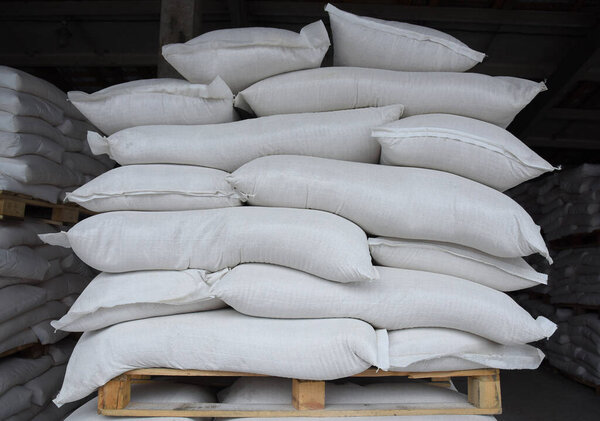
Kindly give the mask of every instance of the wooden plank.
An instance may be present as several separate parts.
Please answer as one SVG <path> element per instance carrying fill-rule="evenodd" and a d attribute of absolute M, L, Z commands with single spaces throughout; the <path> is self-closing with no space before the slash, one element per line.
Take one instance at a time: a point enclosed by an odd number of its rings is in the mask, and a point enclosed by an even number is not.
<path fill-rule="evenodd" d="M 0 197 L 0 215 L 10 217 L 24 218 L 25 214 L 25 203 L 21 201 L 16 201 L 11 198 L 4 198 Z"/>
<path fill-rule="evenodd" d="M 291 405 L 273 405 L 251 404 L 243 405 L 206 403 L 202 404 L 196 403 L 158 403 L 156 404 L 131 402 L 126 409 L 99 409 L 100 414 L 112 416 L 133 416 L 142 417 L 146 416 L 179 417 L 224 417 L 245 418 L 302 417 L 348 417 L 422 415 L 470 415 L 499 414 L 502 410 L 494 408 L 478 408 L 466 402 L 462 403 L 404 404 L 400 405 L 384 404 L 325 405 L 325 409 L 309 410 L 297 410 Z"/>
<path fill-rule="evenodd" d="M 178 72 L 162 57 L 161 50 L 162 46 L 171 43 L 180 43 L 185 42 L 195 37 L 200 32 L 201 12 L 201 0 L 161 0 L 160 27 L 159 44 L 158 77 L 170 77 L 181 78 Z"/>
<path fill-rule="evenodd" d="M 57 221 L 68 223 L 77 223 L 79 216 L 79 210 L 74 207 L 68 207 L 56 207 L 52 209 L 52 215 L 51 219 Z"/>
<path fill-rule="evenodd" d="M 475 406 L 479 408 L 490 409 L 501 409 L 501 396 L 499 374 L 495 374 L 493 375 L 469 377 L 468 380 L 468 401 Z"/>
<path fill-rule="evenodd" d="M 325 381 L 313 381 L 292 379 L 292 402 L 295 409 L 300 410 L 314 410 L 323 409 L 325 406 Z"/>
<path fill-rule="evenodd" d="M 127 375 L 120 375 L 110 381 L 100 388 L 98 390 L 98 408 L 99 414 L 101 410 L 110 409 L 116 410 L 125 408 L 130 403 L 131 387 L 131 378 Z"/>

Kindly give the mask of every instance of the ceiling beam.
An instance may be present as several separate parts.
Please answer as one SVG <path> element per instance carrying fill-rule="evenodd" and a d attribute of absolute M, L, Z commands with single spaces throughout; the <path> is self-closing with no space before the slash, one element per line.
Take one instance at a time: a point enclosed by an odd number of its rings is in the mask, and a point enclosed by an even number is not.
<path fill-rule="evenodd" d="M 124 16 L 153 15 L 157 17 L 160 15 L 160 0 L 131 0 L 115 1 L 99 0 L 77 1 L 12 1 L 2 2 L 2 17 L 5 21 L 6 18 L 41 17 L 78 16 L 94 17 L 101 16 Z"/>
<path fill-rule="evenodd" d="M 594 55 L 598 50 L 600 43 L 600 30 L 597 23 L 590 31 L 588 36 L 581 40 L 571 49 L 567 53 L 557 66 L 556 69 L 548 79 L 547 84 L 549 91 L 539 94 L 515 119 L 507 129 L 518 137 L 526 138 L 533 126 L 544 118 L 544 114 L 560 101 L 572 88 L 575 83 L 583 78 L 594 62 Z"/>
<path fill-rule="evenodd" d="M 587 139 L 583 139 L 564 137 L 555 137 L 551 138 L 545 137 L 532 136 L 525 139 L 524 142 L 531 147 L 541 147 L 563 149 L 577 149 L 600 150 L 600 139 L 595 139 L 591 138 Z"/>
<path fill-rule="evenodd" d="M 15 67 L 70 67 L 74 66 L 81 67 L 104 67 L 127 66 L 156 66 L 158 61 L 158 56 L 155 52 L 147 53 L 109 53 L 101 54 L 90 52 L 77 52 L 75 53 L 4 54 L 0 53 L 0 62 L 4 65 Z"/>

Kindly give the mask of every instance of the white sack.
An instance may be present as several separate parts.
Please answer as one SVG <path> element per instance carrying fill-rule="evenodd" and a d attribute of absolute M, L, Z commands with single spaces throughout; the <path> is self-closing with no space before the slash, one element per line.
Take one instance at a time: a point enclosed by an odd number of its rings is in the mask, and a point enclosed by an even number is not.
<path fill-rule="evenodd" d="M 62 109 L 51 103 L 33 95 L 13 90 L 8 88 L 0 87 L 0 110 L 16 115 L 40 118 L 53 125 L 58 125 L 63 121 L 64 113 Z"/>
<path fill-rule="evenodd" d="M 254 83 L 271 76 L 292 71 L 319 67 L 324 56 L 330 45 L 329 37 L 323 22 L 319 20 L 302 28 L 299 34 L 291 31 L 276 28 L 256 27 L 224 29 L 208 32 L 192 39 L 185 43 L 163 45 L 162 54 L 166 61 L 188 80 L 195 83 L 209 83 L 217 77 L 221 77 L 234 93 L 241 91 Z"/>
<path fill-rule="evenodd" d="M 90 122 L 74 119 L 65 119 L 62 123 L 56 126 L 58 130 L 66 136 L 80 140 L 85 139 L 88 131 L 96 131 L 97 129 Z"/>
<path fill-rule="evenodd" d="M 35 185 L 22 183 L 12 178 L 0 173 L 0 190 L 10 191 L 10 192 L 23 194 L 49 202 L 56 203 L 61 192 L 61 188 L 45 184 L 37 184 Z"/>
<path fill-rule="evenodd" d="M 17 246 L 7 249 L 0 249 L 0 275 L 7 277 L 17 277 L 38 280 L 44 280 L 50 266 L 49 261 L 42 256 L 33 249 L 27 246 Z"/>
<path fill-rule="evenodd" d="M 217 78 L 208 85 L 191 84 L 187 81 L 176 79 L 151 79 L 134 81 L 116 85 L 91 94 L 77 91 L 68 92 L 69 99 L 95 126 L 108 135 L 129 127 L 156 124 L 201 124 L 229 122 L 237 118 L 232 104 L 234 95 L 221 78 Z"/>
<path fill-rule="evenodd" d="M 148 165 L 132 165 L 115 168 L 99 176 L 71 193 L 66 193 L 66 200 L 80 205 L 87 209 L 98 212 L 122 210 L 153 211 L 207 209 L 241 206 L 240 196 L 224 178 L 230 174 L 216 169 L 184 165 L 150 164 Z"/>
<path fill-rule="evenodd" d="M 447 371 L 483 368 L 514 369 L 537 369 L 545 355 L 538 349 L 529 345 L 502 345 L 490 341 L 479 336 L 458 330 L 439 328 L 416 328 L 412 329 L 394 330 L 389 332 L 390 370 L 403 371 Z"/>
<path fill-rule="evenodd" d="M 94 278 L 66 315 L 59 320 L 51 323 L 54 328 L 70 332 L 95 330 L 126 321 L 175 314 L 210 310 L 226 307 L 224 303 L 210 294 L 207 282 L 220 278 L 227 270 L 209 274 L 204 271 L 191 269 L 180 271 L 139 271 L 116 274 L 102 273 Z"/>
<path fill-rule="evenodd" d="M 454 276 L 478 283 L 500 291 L 513 291 L 527 288 L 547 283 L 548 275 L 537 272 L 523 259 L 519 257 L 511 258 L 501 258 L 478 251 L 474 249 L 452 244 L 428 241 L 408 240 L 393 238 L 378 237 L 368 239 L 371 254 L 374 261 L 380 265 L 385 266 L 406 269 L 420 270 Z"/>
<path fill-rule="evenodd" d="M 0 131 L 0 157 L 14 157 L 32 154 L 46 157 L 46 158 L 58 163 L 62 162 L 62 156 L 65 150 L 64 147 L 52 140 L 39 135 L 22 133 L 13 133 Z"/>
<path fill-rule="evenodd" d="M 37 340 L 37 338 L 31 329 L 27 328 L 10 336 L 9 338 L 0 341 L 0 353 L 19 347 L 23 345 L 35 343 Z"/>
<path fill-rule="evenodd" d="M 122 165 L 152 163 L 187 164 L 215 168 L 230 172 L 256 158 L 267 155 L 290 154 L 314 156 L 352 161 L 378 163 L 380 153 L 379 144 L 371 138 L 371 128 L 399 119 L 403 109 L 400 104 L 385 107 L 317 113 L 289 114 L 250 119 L 224 124 L 193 126 L 146 126 L 130 128 L 116 133 L 106 138 L 92 132 L 88 134 L 88 141 L 93 152 L 97 154 L 107 154 Z"/>
<path fill-rule="evenodd" d="M 39 239 L 38 234 L 52 232 L 56 232 L 56 229 L 51 225 L 43 223 L 38 220 L 26 218 L 24 221 L 3 221 L 0 225 L 0 248 L 6 249 L 15 246 L 25 245 L 30 246 L 40 245 L 44 243 Z"/>
<path fill-rule="evenodd" d="M 409 117 L 374 129 L 372 133 L 382 147 L 381 164 L 426 168 L 449 172 L 484 184 L 501 191 L 506 190 L 549 171 L 556 169 L 506 130 L 492 124 L 470 118 L 447 114 L 430 114 Z"/>
<path fill-rule="evenodd" d="M 0 323 L 0 341 L 6 340 L 15 334 L 27 329 L 32 326 L 45 320 L 59 318 L 66 314 L 68 310 L 65 305 L 57 301 L 50 301 L 41 306 L 22 313 L 9 320 Z M 37 342 L 37 335 L 36 338 L 33 342 Z"/>
<path fill-rule="evenodd" d="M 392 237 L 449 242 L 467 246 L 499 257 L 519 257 L 538 252 L 551 261 L 539 228 L 522 208 L 507 196 L 486 186 L 452 174 L 431 170 L 355 163 L 300 156 L 270 156 L 256 159 L 234 172 L 228 179 L 236 189 L 248 197 L 248 201 L 251 205 L 318 209 L 338 214 L 358 224 L 369 234 Z"/>
<path fill-rule="evenodd" d="M 52 358 L 49 356 L 44 356 L 35 359 L 31 358 L 3 358 L 0 362 L 0 395 L 1 395 L 14 386 L 21 385 L 34 378 L 39 376 L 50 368 L 53 364 Z"/>
<path fill-rule="evenodd" d="M 66 365 L 59 365 L 61 366 L 56 366 L 50 369 L 38 377 L 31 380 L 24 385 L 24 387 L 32 392 L 31 402 L 36 405 L 42 406 L 47 403 L 50 399 L 54 398 L 62 383 L 66 369 Z"/>
<path fill-rule="evenodd" d="M 83 117 L 72 104 L 67 101 L 67 94 L 52 84 L 44 80 L 27 73 L 20 70 L 5 66 L 0 66 L 0 86 L 6 88 L 21 92 L 24 92 L 47 100 L 53 103 L 63 109 L 66 115 L 73 118 L 82 119 Z"/>
<path fill-rule="evenodd" d="M 204 402 L 209 403 L 216 401 L 214 394 L 208 389 L 204 387 L 195 385 L 169 382 L 155 382 L 149 383 L 131 384 L 131 397 L 132 402 L 149 403 L 195 402 L 202 403 Z M 93 398 L 75 411 L 64 420 L 67 421 L 106 421 L 106 417 L 97 413 L 97 398 Z M 110 420 L 119 421 L 155 421 L 204 420 L 209 421 L 212 419 L 201 418 L 159 417 L 110 417 Z"/>
<path fill-rule="evenodd" d="M 35 286 L 27 285 L 15 285 L 0 289 L 0 322 L 3 322 L 32 309 L 38 307 L 46 302 L 47 293 L 43 289 Z"/>
<path fill-rule="evenodd" d="M 110 168 L 105 167 L 102 163 L 97 160 L 82 153 L 72 152 L 65 152 L 63 155 L 62 164 L 68 168 L 74 171 L 94 176 L 98 176 L 107 171 Z"/>
<path fill-rule="evenodd" d="M 349 66 L 395 70 L 428 72 L 437 71 L 460 72 L 468 70 L 483 60 L 486 55 L 473 50 L 453 36 L 431 28 L 400 22 L 383 20 L 349 13 L 328 4 L 324 9 L 328 12 L 332 29 L 334 45 L 334 66 Z"/>
<path fill-rule="evenodd" d="M 386 370 L 387 334 L 384 330 L 376 332 L 372 327 L 362 321 L 349 319 L 309 320 L 275 320 L 247 317 L 230 310 L 213 311 L 167 316 L 121 323 L 98 331 L 84 333 L 71 356 L 62 390 L 54 402 L 59 405 L 82 398 L 116 376 L 134 368 L 155 367 L 225 371 L 237 371 L 311 380 L 326 380 L 344 377 L 359 373 L 374 365 Z M 164 348 L 171 351 L 165 354 Z"/>
<path fill-rule="evenodd" d="M 25 133 L 32 134 L 48 138 L 61 145 L 64 146 L 65 141 L 64 136 L 59 130 L 40 118 L 15 115 L 5 111 L 0 111 L 0 131 L 12 133 Z"/>
<path fill-rule="evenodd" d="M 213 272 L 242 263 L 252 262 L 277 264 L 290 267 L 340 282 L 351 282 L 378 278 L 371 262 L 366 236 L 360 228 L 347 220 L 325 212 L 280 208 L 234 207 L 221 209 L 177 212 L 112 212 L 93 216 L 80 222 L 67 233 L 42 234 L 40 238 L 50 244 L 68 246 L 88 265 L 105 272 L 124 272 L 138 270 L 164 270 L 203 269 Z"/>
<path fill-rule="evenodd" d="M 404 72 L 353 67 L 330 67 L 287 73 L 269 78 L 255 84 L 239 93 L 235 99 L 235 106 L 254 113 L 259 116 L 307 112 L 327 111 L 396 104 L 405 104 L 404 116 L 435 113 L 446 113 L 466 116 L 489 122 L 504 127 L 508 126 L 515 116 L 520 111 L 540 92 L 546 90 L 545 84 L 512 77 L 495 77 L 473 73 L 431 72 Z"/>
<path fill-rule="evenodd" d="M 61 187 L 84 184 L 89 179 L 82 174 L 69 169 L 62 165 L 41 156 L 33 155 L 24 155 L 18 157 L 10 158 L 0 157 L 0 172 L 5 175 L 25 184 L 48 184 Z"/>
<path fill-rule="evenodd" d="M 291 319 L 344 318 L 356 318 L 367 322 L 376 328 L 399 329 L 418 327 L 442 327 L 463 330 L 503 344 L 527 343 L 551 336 L 557 326 L 542 316 L 535 320 L 506 294 L 478 284 L 455 277 L 427 272 L 381 267 L 375 267 L 381 276 L 377 281 L 346 284 L 334 283 L 300 271 L 273 265 L 257 264 L 238 265 L 222 278 L 214 281 L 210 292 L 241 313 L 259 317 Z"/>
<path fill-rule="evenodd" d="M 51 326 L 52 319 L 47 319 L 33 325 L 31 329 L 37 337 L 39 343 L 43 345 L 54 344 L 66 338 L 69 334 L 68 332 L 58 331 Z M 65 305 L 65 312 L 67 309 L 66 305 L 61 301 L 58 302 Z"/>
<path fill-rule="evenodd" d="M 29 390 L 21 386 L 15 386 L 0 396 L 0 419 L 4 420 L 10 416 L 18 413 L 28 408 L 31 404 L 32 392 Z"/>
<path fill-rule="evenodd" d="M 74 294 L 78 294 L 82 292 L 90 282 L 90 279 L 77 274 L 69 273 L 65 273 L 52 278 L 36 285 L 46 292 L 47 300 L 59 300 L 67 296 Z"/>

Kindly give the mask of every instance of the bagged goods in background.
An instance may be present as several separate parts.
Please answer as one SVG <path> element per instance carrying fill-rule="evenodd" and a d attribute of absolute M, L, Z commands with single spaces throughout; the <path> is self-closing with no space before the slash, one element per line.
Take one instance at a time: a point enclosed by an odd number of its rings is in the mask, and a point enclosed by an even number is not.
<path fill-rule="evenodd" d="M 57 329 L 72 332 L 97 330 L 118 323 L 126 321 L 173 314 L 211 310 L 225 307 L 224 303 L 210 295 L 206 280 L 211 281 L 223 275 L 226 270 L 209 274 L 202 270 L 166 271 L 140 271 L 115 274 L 102 273 L 93 279 L 71 308 L 68 313 L 59 320 L 52 322 L 52 326 Z"/>
<path fill-rule="evenodd" d="M 277 320 L 248 317 L 231 310 L 216 310 L 207 312 L 184 314 L 125 322 L 97 331 L 84 333 L 77 345 L 70 360 L 62 390 L 54 401 L 58 406 L 84 397 L 111 379 L 129 369 L 147 367 L 155 367 L 247 372 L 276 376 L 312 380 L 324 380 L 340 378 L 359 373 L 372 366 L 387 369 L 387 332 L 375 330 L 369 325 L 359 320 L 347 319 L 303 320 Z"/>
<path fill-rule="evenodd" d="M 537 272 L 521 258 L 501 258 L 484 253 L 471 248 L 464 247 L 454 244 L 428 241 L 410 240 L 392 238 L 378 237 L 368 239 L 371 254 L 374 261 L 380 265 L 389 267 L 427 271 L 454 276 L 478 283 L 500 291 L 513 291 L 532 287 L 541 284 L 547 284 L 548 275 Z"/>
<path fill-rule="evenodd" d="M 217 401 L 210 388 L 189 384 L 170 382 L 155 382 L 151 383 L 131 384 L 131 393 L 134 398 L 135 402 L 146 403 L 164 403 L 187 402 L 211 403 Z M 105 421 L 106 417 L 97 413 L 98 403 L 98 398 L 93 398 L 76 410 L 65 419 L 65 421 Z M 168 419 L 174 421 L 179 420 L 184 421 L 190 418 L 169 417 Z M 139 420 L 142 418 L 132 418 L 132 420 Z M 164 420 L 164 418 L 155 418 L 158 420 Z M 203 420 L 202 417 L 197 420 Z M 150 418 L 143 418 L 147 420 Z"/>
<path fill-rule="evenodd" d="M 546 90 L 545 84 L 512 77 L 495 77 L 473 73 L 433 72 L 408 72 L 352 67 L 330 67 L 292 72 L 272 77 L 256 83 L 238 94 L 235 99 L 235 106 L 260 116 L 307 112 L 329 111 L 396 104 L 405 105 L 404 116 L 410 116 L 420 114 L 441 113 L 455 114 L 478 119 L 503 127 L 508 126 L 515 116 L 540 92 Z"/>
<path fill-rule="evenodd" d="M 322 21 L 318 21 L 303 27 L 300 33 L 274 28 L 239 28 L 218 30 L 205 33 L 182 44 L 170 44 L 162 46 L 162 55 L 173 67 L 189 81 L 195 83 L 209 83 L 217 77 L 221 77 L 234 93 L 241 91 L 254 83 L 271 76 L 292 71 L 319 67 L 324 56 L 330 45 L 328 34 Z"/>
<path fill-rule="evenodd" d="M 231 172 L 250 161 L 265 155 L 290 154 L 315 156 L 342 160 L 377 163 L 380 155 L 380 146 L 371 136 L 371 128 L 400 119 L 403 109 L 402 105 L 393 105 L 385 107 L 371 108 L 330 112 L 277 115 L 222 124 L 194 126 L 143 126 L 126 129 L 105 138 L 95 133 L 88 133 L 88 141 L 94 153 L 106 153 L 122 165 L 153 163 L 163 163 L 197 165 Z"/>
<path fill-rule="evenodd" d="M 473 50 L 457 39 L 445 33 L 430 28 L 399 22 L 354 15 L 327 4 L 325 9 L 328 13 L 331 24 L 334 44 L 334 66 L 348 66 L 394 70 L 430 72 L 435 71 L 460 72 L 468 70 L 483 60 L 486 55 Z"/>
<path fill-rule="evenodd" d="M 537 369 L 545 355 L 535 347 L 528 345 L 501 345 L 490 341 L 479 336 L 458 330 L 439 328 L 415 328 L 389 331 L 389 346 L 390 370 L 401 371 L 447 371 L 472 369 L 488 367 L 502 369 Z"/>
<path fill-rule="evenodd" d="M 363 320 L 376 328 L 397 329 L 420 327 L 442 327 L 463 330 L 503 344 L 519 344 L 531 342 L 551 336 L 557 326 L 543 317 L 535 320 L 506 294 L 463 279 L 428 272 L 382 267 L 376 267 L 380 277 L 377 281 L 346 284 L 334 283 L 303 272 L 279 266 L 263 264 L 238 265 L 223 277 L 214 281 L 210 292 L 241 313 L 259 317 L 297 319 L 341 318 L 348 317 Z"/>
<path fill-rule="evenodd" d="M 471 179 L 501 191 L 509 189 L 530 179 L 556 169 L 509 132 L 492 124 L 465 117 L 447 114 L 429 114 L 409 117 L 374 129 L 372 134 L 382 146 L 381 163 L 387 165 L 394 165 L 434 169 L 448 172 Z"/>
<path fill-rule="evenodd" d="M 505 195 L 488 187 L 456 175 L 427 169 L 385 166 L 300 156 L 269 156 L 256 159 L 235 171 L 228 179 L 236 189 L 248 197 L 248 201 L 251 205 L 318 209 L 335 213 L 354 222 L 370 234 L 391 237 L 450 242 L 473 248 L 499 257 L 518 257 L 539 253 L 551 261 L 546 246 L 537 226 L 526 212 L 515 202 Z"/>
<path fill-rule="evenodd" d="M 219 77 L 207 85 L 193 84 L 186 81 L 175 79 L 154 79 L 133 81 L 109 87 L 91 94 L 76 91 L 68 92 L 69 99 L 95 126 L 108 135 L 129 127 L 153 124 L 201 124 L 229 122 L 238 119 L 232 106 L 233 93 Z"/>
<path fill-rule="evenodd" d="M 65 149 L 64 147 L 54 141 L 35 134 L 19 133 L 15 133 L 0 131 L 0 157 L 15 157 L 30 154 L 40 155 L 55 162 L 60 163 Z"/>
<path fill-rule="evenodd" d="M 73 171 L 62 165 L 41 156 L 33 155 L 24 155 L 13 158 L 0 158 L 0 162 L 1 170 L 3 174 L 25 184 L 47 184 L 62 187 L 85 184 L 91 178 L 82 173 Z"/>
<path fill-rule="evenodd" d="M 0 88 L 0 110 L 16 115 L 40 118 L 44 120 L 50 124 L 55 126 L 61 124 L 64 118 L 64 114 L 63 110 L 49 102 L 41 99 L 36 96 L 6 88 Z"/>
<path fill-rule="evenodd" d="M 41 239 L 54 245 L 69 246 L 87 264 L 99 270 L 109 272 L 123 272 L 139 270 L 182 270 L 190 268 L 202 268 L 209 271 L 216 271 L 242 263 L 251 262 L 271 263 L 294 268 L 334 281 L 347 282 L 376 279 L 378 275 L 372 265 L 365 233 L 356 225 L 345 219 L 325 212 L 295 209 L 244 207 L 174 212 L 112 212 L 93 216 L 82 221 L 66 232 L 40 235 Z"/>
<path fill-rule="evenodd" d="M 206 209 L 228 207 L 241 205 L 240 197 L 224 179 L 229 174 L 219 170 L 193 166 L 153 164 L 149 165 L 134 165 L 115 168 L 99 176 L 66 196 L 67 201 L 79 204 L 87 209 L 98 212 L 121 210 L 154 211 Z"/>

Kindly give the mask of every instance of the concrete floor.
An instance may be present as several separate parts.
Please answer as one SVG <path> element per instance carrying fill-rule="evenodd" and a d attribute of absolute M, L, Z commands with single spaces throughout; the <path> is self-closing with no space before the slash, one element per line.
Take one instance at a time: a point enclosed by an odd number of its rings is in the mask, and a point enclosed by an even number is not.
<path fill-rule="evenodd" d="M 600 421 L 600 395 L 596 395 L 592 388 L 582 385 L 567 378 L 544 365 L 537 370 L 501 371 L 501 382 L 503 406 L 503 414 L 496 417 L 500 421 Z M 460 391 L 467 385 L 457 385 Z"/>

